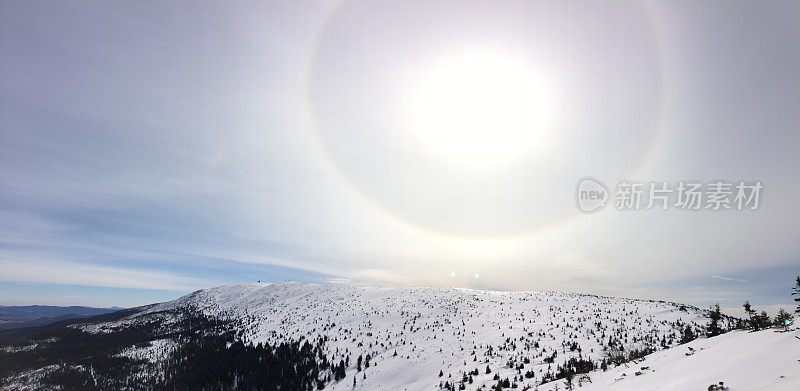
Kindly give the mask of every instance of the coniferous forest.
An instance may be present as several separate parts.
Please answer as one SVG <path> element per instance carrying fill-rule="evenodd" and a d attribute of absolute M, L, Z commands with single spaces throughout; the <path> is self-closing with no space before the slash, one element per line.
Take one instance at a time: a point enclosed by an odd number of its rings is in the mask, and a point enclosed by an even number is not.
<path fill-rule="evenodd" d="M 323 389 L 337 367 L 331 366 L 324 352 L 325 339 L 288 341 L 277 344 L 246 344 L 238 337 L 233 323 L 211 318 L 198 313 L 176 313 L 163 314 L 179 320 L 167 328 L 155 321 L 139 324 L 110 333 L 86 333 L 72 326 L 69 322 L 0 335 L 0 344 L 8 346 L 22 346 L 37 342 L 37 349 L 0 349 L 0 379 L 14 380 L 13 375 L 38 368 L 49 367 L 38 380 L 42 386 L 68 390 L 102 390 L 131 389 L 162 390 L 218 390 L 241 389 L 264 390 L 300 390 Z M 177 342 L 166 359 L 155 362 L 118 355 L 126 346 L 146 346 L 152 342 L 167 338 Z M 127 315 L 128 310 L 113 314 L 97 317 L 96 321 L 114 320 Z M 40 343 L 53 340 L 58 343 Z"/>

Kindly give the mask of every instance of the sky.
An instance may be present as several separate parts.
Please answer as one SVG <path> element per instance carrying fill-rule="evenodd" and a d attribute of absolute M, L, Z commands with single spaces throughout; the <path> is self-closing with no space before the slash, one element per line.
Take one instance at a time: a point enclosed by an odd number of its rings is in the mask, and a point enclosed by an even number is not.
<path fill-rule="evenodd" d="M 662 1 L 656 2 L 399 2 L 342 0 L 250 2 L 0 2 L 0 305 L 34 304 L 132 306 L 173 299 L 198 288 L 254 281 L 293 281 L 393 286 L 428 285 L 505 290 L 553 290 L 676 301 L 705 307 L 715 302 L 733 310 L 747 299 L 758 308 L 793 307 L 789 291 L 800 270 L 800 11 L 797 2 Z M 763 184 L 756 210 L 616 209 L 613 204 L 586 214 L 576 204 L 576 185 L 588 176 L 613 192 L 620 183 L 743 182 Z"/>

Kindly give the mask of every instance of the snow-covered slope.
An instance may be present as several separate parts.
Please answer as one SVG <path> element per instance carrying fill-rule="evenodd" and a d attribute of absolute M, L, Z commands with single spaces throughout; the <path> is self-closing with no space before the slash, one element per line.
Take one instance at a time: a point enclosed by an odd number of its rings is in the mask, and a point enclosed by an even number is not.
<path fill-rule="evenodd" d="M 465 387 L 469 389 L 490 388 L 500 379 L 509 378 L 521 388 L 534 386 L 569 358 L 591 359 L 599 364 L 611 341 L 628 349 L 652 346 L 658 349 L 679 344 L 681 329 L 688 323 L 698 327 L 706 323 L 701 310 L 670 303 L 548 292 L 499 292 L 446 288 L 370 288 L 339 285 L 284 284 L 248 284 L 208 289 L 150 308 L 147 313 L 186 307 L 198 309 L 208 315 L 241 321 L 246 341 L 276 343 L 288 338 L 328 336 L 327 350 L 335 359 L 351 357 L 346 379 L 332 385 L 334 389 L 353 389 L 353 375 L 358 389 L 414 390 L 437 389 L 441 383 L 460 383 L 466 377 Z M 370 356 L 370 366 L 358 371 L 356 358 Z M 552 363 L 544 362 L 555 355 Z"/>
<path fill-rule="evenodd" d="M 713 338 L 696 340 L 676 348 L 653 353 L 644 359 L 614 368 L 605 372 L 599 371 L 591 374 L 592 382 L 583 384 L 581 389 L 586 391 L 607 390 L 706 390 L 709 385 L 722 383 L 731 390 L 800 390 L 800 343 L 798 331 L 782 332 L 764 330 L 759 332 L 733 331 Z M 540 387 L 540 390 L 553 390 L 555 383 Z M 565 389 L 561 381 L 560 388 Z"/>
<path fill-rule="evenodd" d="M 706 311 L 675 303 L 552 292 L 502 292 L 447 288 L 384 288 L 284 283 L 223 286 L 199 291 L 170 302 L 152 305 L 111 318 L 67 326 L 74 334 L 61 332 L 72 346 L 85 346 L 83 338 L 115 344 L 113 349 L 99 347 L 113 357 L 129 359 L 121 364 L 111 360 L 95 360 L 88 364 L 75 361 L 70 370 L 56 373 L 61 379 L 87 375 L 96 384 L 94 366 L 118 365 L 102 373 L 114 377 L 104 385 L 149 384 L 155 388 L 163 379 L 194 379 L 190 367 L 166 373 L 192 357 L 183 346 L 204 347 L 199 336 L 228 332 L 220 349 L 231 349 L 235 339 L 249 346 L 275 346 L 294 341 L 311 341 L 316 347 L 310 359 L 328 363 L 313 375 L 314 384 L 303 388 L 346 390 L 490 390 L 498 387 L 547 390 L 566 389 L 563 369 L 568 367 L 580 373 L 572 382 L 588 390 L 705 390 L 721 381 L 734 390 L 799 390 L 800 369 L 797 332 L 778 333 L 770 330 L 756 333 L 736 332 L 679 345 L 685 329 L 701 335 L 708 320 Z M 5 384 L 13 389 L 37 388 L 44 376 L 39 367 L 27 367 L 26 372 L 18 372 Z M 613 357 L 617 363 L 653 352 L 648 356 L 618 366 L 609 358 Z M 56 363 L 61 358 L 53 351 L 42 356 Z M 24 344 L 45 342 L 25 339 Z"/>

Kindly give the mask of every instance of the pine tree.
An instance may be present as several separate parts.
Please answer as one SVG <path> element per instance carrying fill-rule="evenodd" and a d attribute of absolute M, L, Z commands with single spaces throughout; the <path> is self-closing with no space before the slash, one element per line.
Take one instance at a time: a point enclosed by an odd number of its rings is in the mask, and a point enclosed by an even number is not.
<path fill-rule="evenodd" d="M 794 301 L 798 303 L 797 307 L 794 312 L 800 314 L 800 276 L 797 276 L 796 280 L 796 284 L 793 288 L 792 296 L 798 296 L 794 298 Z"/>
<path fill-rule="evenodd" d="M 754 327 L 753 322 L 753 318 L 756 312 L 757 311 L 753 310 L 748 300 L 743 305 L 745 311 L 748 316 L 748 323 L 749 327 L 747 327 L 751 329 Z"/>
<path fill-rule="evenodd" d="M 695 339 L 696 339 L 696 336 L 693 331 L 691 327 L 692 326 L 686 325 L 685 329 L 683 331 L 680 343 L 683 344 L 690 342 Z"/>
<path fill-rule="evenodd" d="M 573 390 L 573 382 L 575 375 L 576 374 L 572 371 L 568 371 L 565 378 L 565 385 L 568 391 L 569 390 Z"/>
<path fill-rule="evenodd" d="M 707 329 L 707 333 L 709 337 L 717 336 L 723 333 L 723 331 L 720 326 L 719 323 L 722 317 L 720 308 L 719 304 L 715 304 L 711 309 L 709 315 L 711 320 L 709 325 Z"/>
<path fill-rule="evenodd" d="M 759 329 L 766 329 L 770 327 L 771 323 L 770 319 L 766 311 L 762 311 L 760 315 L 757 316 L 757 322 Z"/>
<path fill-rule="evenodd" d="M 775 318 L 773 324 L 775 328 L 780 328 L 787 332 L 790 323 L 794 317 L 783 309 L 783 308 L 781 308 Z"/>
<path fill-rule="evenodd" d="M 335 365 L 334 364 L 335 368 L 334 379 L 337 381 L 342 379 L 346 377 L 346 373 L 345 369 L 346 369 L 345 365 L 344 360 L 340 360 L 339 366 Z"/>

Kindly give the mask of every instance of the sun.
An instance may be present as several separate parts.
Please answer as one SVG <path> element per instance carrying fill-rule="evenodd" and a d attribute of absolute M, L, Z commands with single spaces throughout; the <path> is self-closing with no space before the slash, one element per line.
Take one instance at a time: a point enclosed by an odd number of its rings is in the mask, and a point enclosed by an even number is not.
<path fill-rule="evenodd" d="M 423 149 L 455 165 L 477 168 L 492 168 L 509 164 L 545 146 L 545 137 L 552 110 L 551 92 L 544 77 L 524 62 L 509 56 L 488 52 L 472 52 L 444 58 L 429 69 L 412 88 L 407 104 L 408 129 Z"/>

